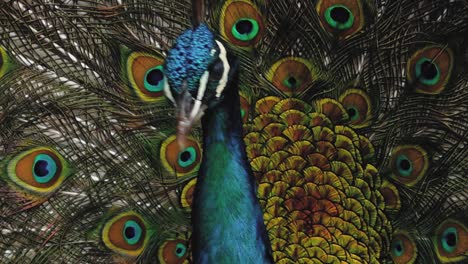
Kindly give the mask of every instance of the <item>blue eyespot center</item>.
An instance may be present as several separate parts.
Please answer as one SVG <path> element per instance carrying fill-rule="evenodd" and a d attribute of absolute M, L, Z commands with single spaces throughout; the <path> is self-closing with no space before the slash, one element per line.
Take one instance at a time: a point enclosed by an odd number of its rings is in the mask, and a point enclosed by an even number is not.
<path fill-rule="evenodd" d="M 422 58 L 416 62 L 416 69 L 415 67 L 416 74 L 416 78 L 418 78 L 419 82 L 420 82 L 425 85 L 435 85 L 440 79 L 440 71 L 437 65 L 433 63 L 431 59 L 424 57 Z"/>
<path fill-rule="evenodd" d="M 441 240 L 442 246 L 444 250 L 450 253 L 451 253 L 455 250 L 458 243 L 458 236 L 457 231 L 455 227 L 449 227 L 443 232 Z"/>
<path fill-rule="evenodd" d="M 175 251 L 176 256 L 180 258 L 182 257 L 186 254 L 187 250 L 186 246 L 184 244 L 180 243 L 179 242 L 176 246 Z"/>
<path fill-rule="evenodd" d="M 349 107 L 348 109 L 347 107 L 347 112 L 349 116 L 351 121 L 353 121 L 357 120 L 359 116 L 358 113 L 359 113 L 357 109 L 354 107 Z"/>
<path fill-rule="evenodd" d="M 298 80 L 293 76 L 291 76 L 285 80 L 285 85 L 290 88 L 293 89 L 298 87 L 299 85 L 299 80 Z"/>
<path fill-rule="evenodd" d="M 142 229 L 140 225 L 135 221 L 131 220 L 129 220 L 124 224 L 123 235 L 124 237 L 126 242 L 130 245 L 134 245 L 139 242 L 142 236 Z"/>
<path fill-rule="evenodd" d="M 54 177 L 57 171 L 57 165 L 55 161 L 50 155 L 46 154 L 40 154 L 35 157 L 34 161 L 33 170 L 33 176 L 35 180 L 39 183 L 43 183 L 44 184 L 50 182 Z"/>
<path fill-rule="evenodd" d="M 189 166 L 193 164 L 196 160 L 197 155 L 196 151 L 194 147 L 190 146 L 191 147 L 188 147 L 179 153 L 179 155 L 178 162 L 180 166 L 184 168 Z"/>
<path fill-rule="evenodd" d="M 398 240 L 393 243 L 393 254 L 398 257 L 403 255 L 404 251 L 403 243 L 402 240 Z"/>
<path fill-rule="evenodd" d="M 405 177 L 409 176 L 412 172 L 413 169 L 411 161 L 404 155 L 400 155 L 397 159 L 397 168 L 400 175 Z"/>
<path fill-rule="evenodd" d="M 164 86 L 164 81 L 163 83 L 164 77 L 163 68 L 161 64 L 160 66 L 154 67 L 150 69 L 146 72 L 145 77 L 144 84 L 146 89 L 150 92 L 160 92 L 163 90 Z"/>

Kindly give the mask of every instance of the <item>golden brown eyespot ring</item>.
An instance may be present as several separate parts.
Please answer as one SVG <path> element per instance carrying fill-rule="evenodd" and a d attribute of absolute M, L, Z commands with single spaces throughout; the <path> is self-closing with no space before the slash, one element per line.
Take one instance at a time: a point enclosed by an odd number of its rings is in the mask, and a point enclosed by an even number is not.
<path fill-rule="evenodd" d="M 235 45 L 242 47 L 250 47 L 256 45 L 260 40 L 265 29 L 263 18 L 256 6 L 249 1 L 245 0 L 229 0 L 224 5 L 221 12 L 220 25 L 220 29 L 221 35 Z"/>

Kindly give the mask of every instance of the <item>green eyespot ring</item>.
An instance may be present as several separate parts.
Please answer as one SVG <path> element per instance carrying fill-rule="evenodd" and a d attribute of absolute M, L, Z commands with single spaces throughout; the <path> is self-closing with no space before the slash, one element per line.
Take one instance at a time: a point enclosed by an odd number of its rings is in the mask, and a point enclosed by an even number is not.
<path fill-rule="evenodd" d="M 397 164 L 398 172 L 399 172 L 401 176 L 406 177 L 410 176 L 413 170 L 413 167 L 411 162 L 407 156 L 405 155 L 399 155 L 396 160 Z"/>
<path fill-rule="evenodd" d="M 333 28 L 340 30 L 344 30 L 348 29 L 352 27 L 355 19 L 353 14 L 352 13 L 346 6 L 342 5 L 333 5 L 326 9 L 324 14 L 325 16 L 326 22 Z"/>
<path fill-rule="evenodd" d="M 347 110 L 347 112 L 350 118 L 350 121 L 353 121 L 358 120 L 359 116 L 359 110 L 354 107 L 348 107 Z"/>
<path fill-rule="evenodd" d="M 446 229 L 445 229 L 441 237 L 441 243 L 443 250 L 449 253 L 450 253 L 454 252 L 457 246 L 458 242 L 458 236 L 457 229 L 454 227 L 450 227 Z"/>
<path fill-rule="evenodd" d="M 235 23 L 231 30 L 233 36 L 237 39 L 243 41 L 249 41 L 253 39 L 258 35 L 259 31 L 259 25 L 257 21 L 253 19 L 249 18 L 239 18 Z"/>
<path fill-rule="evenodd" d="M 419 81 L 421 83 L 425 85 L 434 85 L 438 83 L 441 77 L 440 70 L 437 64 L 433 63 L 431 59 L 424 57 L 420 59 L 416 62 L 415 72 L 416 76 L 416 77 Z"/>
<path fill-rule="evenodd" d="M 178 160 L 179 165 L 184 168 L 189 166 L 193 164 L 196 160 L 196 154 L 197 156 L 196 149 L 193 147 L 191 146 L 184 149 L 184 150 L 179 153 Z"/>
<path fill-rule="evenodd" d="M 283 81 L 283 85 L 284 85 L 290 89 L 293 89 L 301 86 L 301 84 L 300 80 L 299 80 L 293 76 L 290 76 Z"/>
<path fill-rule="evenodd" d="M 187 248 L 186 245 L 185 245 L 181 243 L 177 243 L 176 247 L 175 248 L 175 255 L 179 258 L 180 258 L 184 257 L 187 252 Z"/>
<path fill-rule="evenodd" d="M 129 220 L 124 224 L 123 233 L 123 238 L 124 236 L 126 242 L 130 245 L 134 245 L 138 243 L 141 238 L 142 234 L 142 229 L 139 224 L 135 221 L 131 220 Z"/>
<path fill-rule="evenodd" d="M 163 67 L 164 66 L 160 65 L 149 69 L 145 74 L 144 79 L 144 88 L 150 92 L 159 92 L 163 91 L 164 87 L 164 78 Z"/>
<path fill-rule="evenodd" d="M 393 241 L 392 248 L 392 252 L 394 256 L 399 257 L 403 255 L 404 253 L 404 247 L 403 242 L 402 240 L 398 240 L 394 242 Z"/>

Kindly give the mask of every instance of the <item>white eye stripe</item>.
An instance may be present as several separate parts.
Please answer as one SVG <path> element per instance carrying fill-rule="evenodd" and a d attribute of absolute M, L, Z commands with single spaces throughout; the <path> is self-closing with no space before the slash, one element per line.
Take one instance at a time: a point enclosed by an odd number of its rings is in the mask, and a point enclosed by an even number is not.
<path fill-rule="evenodd" d="M 205 71 L 200 79 L 198 91 L 196 100 L 195 101 L 194 105 L 190 114 L 190 118 L 192 119 L 196 117 L 200 109 L 202 102 L 203 97 L 206 90 L 209 77 L 209 72 L 207 71 Z"/>
<path fill-rule="evenodd" d="M 216 41 L 220 51 L 219 58 L 222 62 L 224 67 L 223 68 L 223 73 L 221 78 L 216 88 L 216 96 L 218 99 L 225 88 L 227 84 L 228 79 L 228 75 L 230 68 L 230 66 L 227 59 L 227 53 L 225 48 L 220 41 Z"/>
<path fill-rule="evenodd" d="M 176 102 L 174 98 L 170 89 L 170 87 L 168 83 L 167 78 L 164 78 L 164 93 L 167 98 L 171 101 L 172 101 L 175 106 L 176 104 Z"/>

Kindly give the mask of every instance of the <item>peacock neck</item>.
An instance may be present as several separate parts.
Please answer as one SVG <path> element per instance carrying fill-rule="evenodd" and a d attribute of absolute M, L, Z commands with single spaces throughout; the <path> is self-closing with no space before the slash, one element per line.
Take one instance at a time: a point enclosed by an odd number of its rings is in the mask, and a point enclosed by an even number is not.
<path fill-rule="evenodd" d="M 238 91 L 234 89 L 233 93 L 225 95 L 225 101 L 205 115 L 202 120 L 203 132 L 203 157 L 198 177 L 194 200 L 194 206 L 192 215 L 193 227 L 193 249 L 195 263 L 272 263 L 270 244 L 263 221 L 262 210 L 256 196 L 256 184 L 247 160 L 244 143 L 242 137 L 242 125 Z"/>

